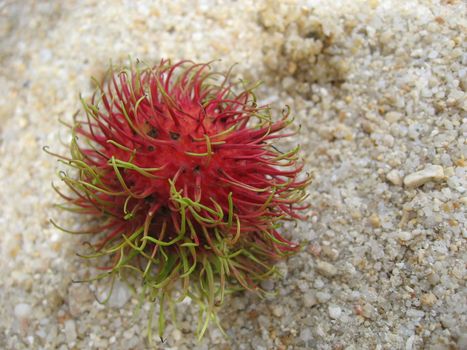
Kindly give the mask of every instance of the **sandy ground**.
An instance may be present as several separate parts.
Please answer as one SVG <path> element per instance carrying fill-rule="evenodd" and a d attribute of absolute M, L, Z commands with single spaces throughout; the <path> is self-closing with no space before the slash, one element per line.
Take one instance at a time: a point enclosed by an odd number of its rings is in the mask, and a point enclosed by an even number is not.
<path fill-rule="evenodd" d="M 258 93 L 263 102 L 272 104 L 278 111 L 286 104 L 290 105 L 302 132 L 293 142 L 301 143 L 308 170 L 315 175 L 310 189 L 311 219 L 287 230 L 290 237 L 308 242 L 306 250 L 278 266 L 285 278 L 266 283 L 265 288 L 278 290 L 277 296 L 262 300 L 246 292 L 229 298 L 219 316 L 229 335 L 227 339 L 213 326 L 200 344 L 193 337 L 196 310 L 189 302 L 178 307 L 178 329 L 169 323 L 164 345 L 155 337 L 155 349 L 467 349 L 466 230 L 466 170 L 467 6 L 463 0 L 423 1 L 154 1 L 4 1 L 0 2 L 0 284 L 0 349 L 147 349 L 146 333 L 149 305 L 144 305 L 141 314 L 134 316 L 136 299 L 125 284 L 118 284 L 109 306 L 99 306 L 94 296 L 99 294 L 99 284 L 74 284 L 71 280 L 92 270 L 74 253 L 80 246 L 79 239 L 62 234 L 49 223 L 49 217 L 57 217 L 71 225 L 80 225 L 80 218 L 58 212 L 52 206 L 58 201 L 49 184 L 56 178 L 57 162 L 42 151 L 44 144 L 62 153 L 69 136 L 57 119 L 69 120 L 79 106 L 78 93 L 88 96 L 92 93 L 90 76 L 102 77 L 110 60 L 116 63 L 125 62 L 129 56 L 156 63 L 160 58 L 187 58 L 197 61 L 222 60 L 214 64 L 220 71 L 236 63 L 236 78 L 265 81 Z"/>

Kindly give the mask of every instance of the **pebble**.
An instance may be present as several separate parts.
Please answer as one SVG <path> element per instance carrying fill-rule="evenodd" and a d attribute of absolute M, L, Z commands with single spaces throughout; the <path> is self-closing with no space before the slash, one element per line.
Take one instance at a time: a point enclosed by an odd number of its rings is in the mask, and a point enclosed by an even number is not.
<path fill-rule="evenodd" d="M 69 345 L 73 344 L 76 341 L 77 337 L 75 321 L 71 319 L 66 321 L 65 322 L 64 327 L 66 339 Z"/>
<path fill-rule="evenodd" d="M 109 306 L 117 308 L 120 308 L 124 306 L 130 298 L 131 296 L 131 292 L 126 284 L 122 282 L 118 281 L 116 281 L 113 288 L 112 293 L 109 300 Z"/>
<path fill-rule="evenodd" d="M 458 349 L 467 349 L 467 334 L 461 334 L 458 339 L 457 342 Z"/>
<path fill-rule="evenodd" d="M 172 332 L 172 337 L 175 342 L 177 342 L 181 340 L 183 335 L 181 331 L 178 329 L 174 329 Z"/>
<path fill-rule="evenodd" d="M 404 179 L 404 185 L 409 188 L 415 188 L 423 185 L 428 182 L 433 181 L 439 181 L 444 179 L 444 171 L 442 167 L 438 165 L 427 165 L 424 169 L 407 175 Z"/>
<path fill-rule="evenodd" d="M 372 214 L 369 218 L 369 222 L 373 228 L 379 228 L 381 225 L 381 221 L 378 215 L 376 214 Z"/>
<path fill-rule="evenodd" d="M 387 147 L 392 148 L 394 145 L 395 140 L 393 136 L 389 134 L 385 134 L 381 139 L 382 143 Z"/>
<path fill-rule="evenodd" d="M 329 293 L 325 292 L 317 292 L 316 295 L 316 299 L 317 299 L 319 303 L 325 303 L 331 299 L 331 295 Z"/>
<path fill-rule="evenodd" d="M 400 118 L 401 120 L 402 115 L 401 113 L 393 111 L 391 111 L 385 114 L 385 118 L 388 122 L 393 123 L 397 122 Z"/>
<path fill-rule="evenodd" d="M 399 170 L 393 169 L 386 175 L 387 180 L 393 184 L 394 185 L 398 186 L 402 185 L 403 180 L 401 175 L 400 174 Z"/>
<path fill-rule="evenodd" d="M 370 134 L 376 130 L 376 128 L 375 124 L 366 120 L 363 120 L 361 123 L 363 131 L 364 131 L 369 134 Z"/>
<path fill-rule="evenodd" d="M 421 296 L 420 300 L 422 304 L 423 305 L 431 307 L 432 306 L 436 303 L 437 299 L 435 295 L 433 293 L 429 292 L 430 293 L 426 293 Z"/>
<path fill-rule="evenodd" d="M 440 282 L 440 278 L 438 274 L 434 272 L 431 272 L 427 277 L 428 282 L 432 285 L 435 285 L 439 283 Z"/>
<path fill-rule="evenodd" d="M 332 260 L 334 261 L 337 260 L 338 256 L 339 256 L 339 252 L 337 249 L 329 247 L 330 246 L 324 245 L 323 244 L 322 251 L 323 256 L 327 257 Z"/>
<path fill-rule="evenodd" d="M 312 335 L 311 329 L 307 327 L 308 328 L 303 328 L 300 333 L 300 339 L 306 343 L 307 342 L 311 340 L 312 340 L 313 336 Z"/>
<path fill-rule="evenodd" d="M 444 327 L 449 329 L 453 329 L 457 326 L 457 322 L 455 318 L 448 314 L 444 314 L 439 318 L 441 322 L 441 323 Z"/>
<path fill-rule="evenodd" d="M 123 337 L 126 339 L 131 339 L 138 330 L 136 325 L 134 325 L 134 326 L 128 329 L 127 328 L 123 334 Z"/>
<path fill-rule="evenodd" d="M 261 282 L 261 286 L 264 290 L 269 291 L 275 290 L 274 289 L 274 285 L 275 285 L 273 280 L 266 280 Z"/>
<path fill-rule="evenodd" d="M 342 311 L 340 307 L 336 305 L 329 305 L 328 308 L 328 312 L 330 317 L 334 319 L 336 319 L 340 318 Z"/>
<path fill-rule="evenodd" d="M 72 283 L 68 289 L 68 301 L 69 311 L 72 316 L 77 317 L 85 311 L 89 309 L 89 306 L 92 301 L 94 297 L 90 290 L 88 285 L 84 284 L 80 284 Z"/>
<path fill-rule="evenodd" d="M 25 303 L 20 303 L 15 306 L 14 311 L 15 316 L 20 320 L 24 320 L 28 319 L 31 315 L 32 309 L 30 305 Z"/>
<path fill-rule="evenodd" d="M 311 307 L 317 304 L 317 300 L 315 294 L 311 292 L 310 292 L 303 294 L 303 302 L 305 307 Z"/>
<path fill-rule="evenodd" d="M 413 345 L 415 340 L 415 336 L 413 335 L 409 337 L 408 337 L 407 341 L 405 343 L 405 350 L 412 350 L 414 349 Z"/>
<path fill-rule="evenodd" d="M 375 307 L 369 303 L 365 303 L 362 308 L 362 316 L 369 319 L 374 319 L 377 317 L 378 313 Z"/>
<path fill-rule="evenodd" d="M 398 239 L 402 241 L 410 241 L 413 237 L 412 233 L 408 231 L 401 231 L 397 233 L 397 235 Z"/>
<path fill-rule="evenodd" d="M 281 317 L 284 313 L 284 311 L 283 307 L 279 305 L 274 305 L 276 306 L 273 306 L 272 310 L 272 314 L 277 317 Z"/>
<path fill-rule="evenodd" d="M 222 332 L 217 328 L 213 328 L 210 332 L 210 337 L 212 345 L 213 344 L 217 344 L 221 343 L 224 337 L 223 336 Z"/>
<path fill-rule="evenodd" d="M 407 310 L 406 314 L 408 317 L 417 318 L 422 318 L 425 314 L 426 313 L 420 310 L 414 309 L 410 309 L 408 310 Z"/>
<path fill-rule="evenodd" d="M 337 270 L 335 266 L 327 262 L 322 261 L 318 261 L 316 268 L 318 273 L 324 276 L 329 278 L 334 276 L 337 274 Z"/>

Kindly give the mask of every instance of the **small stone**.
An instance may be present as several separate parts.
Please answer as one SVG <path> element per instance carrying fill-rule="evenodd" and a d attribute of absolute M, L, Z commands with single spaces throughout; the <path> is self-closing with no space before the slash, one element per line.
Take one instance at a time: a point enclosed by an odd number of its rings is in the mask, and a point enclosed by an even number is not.
<path fill-rule="evenodd" d="M 274 288 L 274 281 L 270 280 L 266 280 L 261 282 L 261 286 L 264 290 L 268 291 L 272 291 Z"/>
<path fill-rule="evenodd" d="M 450 177 L 455 176 L 455 172 L 454 167 L 448 167 L 444 169 L 444 172 L 446 177 Z"/>
<path fill-rule="evenodd" d="M 64 301 L 62 297 L 58 291 L 57 290 L 53 290 L 48 296 L 46 300 L 47 300 L 49 306 L 52 310 L 56 310 L 62 305 Z"/>
<path fill-rule="evenodd" d="M 123 307 L 131 297 L 131 293 L 128 287 L 125 283 L 118 281 L 117 280 L 114 285 L 109 301 L 109 306 L 119 308 Z"/>
<path fill-rule="evenodd" d="M 401 113 L 393 111 L 391 111 L 385 114 L 385 118 L 388 122 L 393 123 L 397 122 L 400 118 L 401 120 L 402 115 Z"/>
<path fill-rule="evenodd" d="M 334 276 L 337 274 L 337 270 L 335 266 L 327 262 L 322 261 L 318 261 L 316 268 L 318 273 L 324 276 L 329 278 Z"/>
<path fill-rule="evenodd" d="M 319 257 L 322 249 L 319 244 L 315 243 L 311 243 L 308 247 L 308 251 L 316 257 Z"/>
<path fill-rule="evenodd" d="M 406 314 L 408 317 L 417 318 L 422 318 L 425 314 L 426 313 L 420 310 L 414 309 L 408 309 L 406 313 Z"/>
<path fill-rule="evenodd" d="M 317 299 L 319 303 L 324 303 L 331 299 L 331 295 L 329 293 L 323 292 L 317 292 L 316 295 L 316 299 Z"/>
<path fill-rule="evenodd" d="M 413 237 L 412 233 L 407 231 L 401 231 L 397 233 L 397 235 L 398 239 L 405 242 L 410 241 Z"/>
<path fill-rule="evenodd" d="M 428 282 L 432 285 L 435 285 L 439 283 L 440 282 L 440 278 L 438 274 L 434 272 L 431 272 L 427 277 Z"/>
<path fill-rule="evenodd" d="M 339 254 L 339 252 L 337 249 L 324 245 L 322 248 L 322 254 L 330 259 L 334 261 L 338 258 Z"/>
<path fill-rule="evenodd" d="M 430 293 L 426 293 L 421 296 L 420 300 L 423 305 L 431 307 L 432 306 L 436 303 L 437 299 L 435 295 L 433 293 L 429 292 Z"/>
<path fill-rule="evenodd" d="M 320 278 L 316 278 L 314 281 L 314 287 L 317 289 L 322 289 L 324 286 L 325 285 L 322 279 Z"/>
<path fill-rule="evenodd" d="M 461 334 L 458 339 L 457 342 L 458 349 L 467 349 L 467 334 Z"/>
<path fill-rule="evenodd" d="M 303 342 L 307 343 L 309 341 L 313 339 L 312 333 L 310 328 L 305 328 L 301 330 L 300 334 L 300 338 Z"/>
<path fill-rule="evenodd" d="M 90 308 L 91 303 L 94 297 L 90 290 L 88 285 L 82 284 L 71 284 L 68 290 L 68 303 L 70 314 L 75 317 L 79 316 L 81 314 Z"/>
<path fill-rule="evenodd" d="M 303 294 L 303 302 L 305 307 L 311 307 L 317 304 L 317 300 L 314 294 L 315 293 L 310 292 Z"/>
<path fill-rule="evenodd" d="M 423 185 L 428 182 L 433 181 L 439 181 L 445 179 L 444 172 L 442 167 L 438 165 L 427 165 L 424 169 L 413 173 L 408 175 L 404 179 L 404 186 L 411 188 L 415 188 Z"/>
<path fill-rule="evenodd" d="M 372 214 L 369 218 L 369 222 L 373 228 L 379 228 L 381 226 L 381 222 L 379 216 L 376 214 Z"/>
<path fill-rule="evenodd" d="M 65 336 L 68 343 L 68 345 L 70 345 L 75 342 L 77 337 L 75 321 L 71 319 L 66 321 L 65 322 L 64 326 L 65 332 Z"/>
<path fill-rule="evenodd" d="M 210 339 L 212 344 L 219 344 L 221 341 L 222 343 L 223 335 L 219 329 L 218 329 L 215 328 L 210 331 Z"/>
<path fill-rule="evenodd" d="M 387 134 L 382 137 L 382 143 L 387 147 L 393 147 L 395 140 L 393 136 L 389 134 Z"/>
<path fill-rule="evenodd" d="M 28 319 L 31 314 L 32 309 L 30 305 L 25 303 L 20 303 L 15 306 L 14 311 L 15 316 L 19 319 Z"/>
<path fill-rule="evenodd" d="M 339 306 L 335 305 L 329 305 L 328 308 L 328 312 L 330 317 L 334 319 L 338 319 L 341 315 L 342 310 L 341 309 Z"/>
<path fill-rule="evenodd" d="M 288 91 L 297 85 L 295 79 L 289 76 L 286 76 L 282 81 L 282 87 L 286 90 Z"/>
<path fill-rule="evenodd" d="M 386 176 L 387 180 L 393 184 L 394 185 L 398 186 L 402 185 L 403 180 L 401 176 L 399 171 L 395 169 L 392 169 Z"/>
<path fill-rule="evenodd" d="M 125 332 L 123 332 L 123 336 L 125 339 L 129 339 L 133 338 L 133 337 L 137 331 L 137 327 L 135 324 L 134 326 L 128 329 L 127 328 Z"/>
<path fill-rule="evenodd" d="M 277 305 L 272 308 L 272 314 L 277 317 L 281 317 L 283 315 L 284 311 L 283 307 L 279 305 Z"/>
<path fill-rule="evenodd" d="M 350 214 L 352 218 L 356 220 L 360 220 L 362 218 L 362 214 L 361 213 L 358 209 L 352 208 L 350 210 Z"/>
<path fill-rule="evenodd" d="M 172 332 L 172 337 L 175 342 L 177 342 L 181 340 L 182 338 L 182 332 L 178 329 L 174 329 Z"/>
<path fill-rule="evenodd" d="M 341 123 L 340 123 L 334 128 L 333 133 L 334 138 L 339 139 L 344 139 L 348 141 L 351 141 L 353 138 L 352 129 L 346 125 Z"/>
<path fill-rule="evenodd" d="M 439 318 L 443 327 L 450 329 L 455 329 L 458 324 L 456 318 L 451 314 L 443 314 L 445 315 L 441 315 L 440 318 Z"/>
<path fill-rule="evenodd" d="M 362 316 L 368 319 L 374 319 L 376 318 L 378 314 L 376 309 L 375 308 L 375 307 L 368 303 L 365 303 L 362 308 Z"/>
<path fill-rule="evenodd" d="M 407 340 L 405 344 L 405 350 L 412 350 L 414 348 L 413 345 L 415 340 L 415 336 L 413 335 L 411 336 L 407 339 Z"/>
<path fill-rule="evenodd" d="M 368 134 L 370 134 L 376 130 L 375 124 L 366 120 L 363 120 L 361 124 L 363 131 L 367 133 Z"/>

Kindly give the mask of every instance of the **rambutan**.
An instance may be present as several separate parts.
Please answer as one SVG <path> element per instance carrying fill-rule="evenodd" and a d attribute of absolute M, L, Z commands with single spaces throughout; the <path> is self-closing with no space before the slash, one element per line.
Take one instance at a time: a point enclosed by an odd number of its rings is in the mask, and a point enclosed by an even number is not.
<path fill-rule="evenodd" d="M 164 306 L 188 297 L 199 303 L 201 312 L 198 334 L 202 337 L 211 319 L 217 320 L 216 311 L 223 301 L 225 293 L 240 290 L 261 291 L 259 283 L 275 274 L 274 262 L 298 250 L 299 246 L 284 238 L 278 231 L 283 220 L 304 219 L 299 213 L 307 207 L 303 202 L 309 178 L 298 180 L 303 167 L 297 156 L 299 146 L 284 153 L 272 144 L 273 140 L 294 134 L 279 134 L 291 123 L 288 109 L 284 110 L 281 119 L 273 122 L 270 107 L 257 105 L 253 90 L 242 83 L 232 84 L 228 74 L 211 72 L 209 65 L 184 61 L 174 64 L 166 59 L 154 67 L 131 66 L 115 72 L 112 68 L 89 102 L 82 100 L 85 118 L 75 115 L 72 126 L 71 153 L 69 157 L 57 155 L 73 172 L 59 172 L 61 180 L 70 188 L 67 194 L 55 187 L 68 204 L 63 208 L 99 219 L 99 224 L 82 232 L 95 235 L 94 242 L 87 245 L 94 250 L 87 258 L 109 257 L 105 266 L 99 266 L 105 271 L 97 277 L 113 277 L 139 272 L 142 282 L 142 294 L 153 303 L 159 299 L 159 335 L 164 334 Z"/>

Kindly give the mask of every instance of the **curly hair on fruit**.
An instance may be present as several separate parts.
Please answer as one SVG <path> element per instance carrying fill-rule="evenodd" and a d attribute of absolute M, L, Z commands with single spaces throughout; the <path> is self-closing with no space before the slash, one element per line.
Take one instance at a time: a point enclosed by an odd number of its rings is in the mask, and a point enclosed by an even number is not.
<path fill-rule="evenodd" d="M 71 171 L 59 171 L 60 178 L 68 187 L 67 192 L 53 186 L 66 203 L 61 208 L 98 218 L 99 224 L 81 232 L 94 235 L 87 245 L 91 250 L 85 258 L 108 258 L 98 278 L 122 276 L 137 271 L 143 280 L 141 296 L 153 302 L 159 300 L 159 336 L 163 335 L 165 322 L 164 309 L 188 297 L 199 303 L 201 309 L 198 335 L 202 337 L 211 319 L 217 322 L 216 311 L 223 302 L 225 294 L 238 290 L 262 291 L 258 284 L 275 273 L 274 262 L 298 250 L 299 245 L 284 238 L 278 230 L 284 220 L 303 219 L 305 188 L 311 179 L 307 175 L 299 180 L 303 165 L 297 155 L 299 147 L 283 152 L 273 145 L 273 141 L 296 133 L 279 133 L 291 123 L 289 109 L 284 110 L 280 119 L 274 122 L 269 106 L 258 106 L 252 87 L 230 82 L 230 71 L 225 74 L 212 71 L 210 65 L 183 61 L 173 64 L 167 59 L 152 67 L 143 67 L 138 64 L 116 71 L 112 68 L 89 102 L 82 99 L 84 115 L 78 113 L 69 126 L 73 135 L 70 146 L 70 157 L 55 154 Z M 67 232 L 76 233 L 62 228 L 52 220 L 53 224 Z"/>

